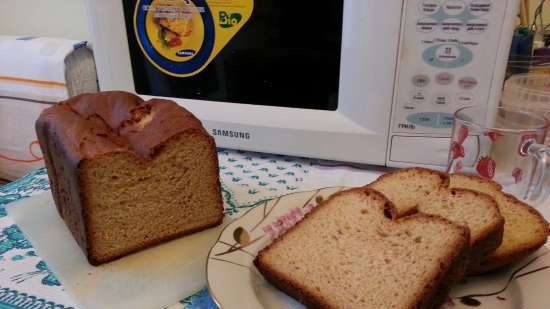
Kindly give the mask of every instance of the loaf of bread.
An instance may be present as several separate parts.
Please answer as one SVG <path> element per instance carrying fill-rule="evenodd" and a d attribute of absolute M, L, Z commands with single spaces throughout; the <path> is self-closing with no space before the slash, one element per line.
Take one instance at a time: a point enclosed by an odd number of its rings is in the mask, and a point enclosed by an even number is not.
<path fill-rule="evenodd" d="M 546 243 L 549 231 L 549 227 L 548 223 L 538 211 L 509 194 L 503 193 L 500 185 L 494 182 L 474 175 L 458 174 L 450 174 L 450 188 L 465 188 L 481 192 L 491 196 L 494 198 L 505 221 L 502 244 L 471 272 L 474 273 L 482 273 L 502 267 L 514 262 L 523 257 L 535 251 Z"/>
<path fill-rule="evenodd" d="M 396 209 L 384 196 L 370 189 L 360 188 L 339 192 L 322 203 L 295 226 L 267 247 L 260 251 L 253 263 L 268 281 L 310 308 L 339 309 L 374 309 L 387 308 L 400 309 L 421 308 L 425 309 L 438 308 L 446 297 L 451 286 L 463 275 L 465 258 L 468 250 L 469 236 L 467 229 L 439 217 L 419 214 L 395 219 Z"/>
<path fill-rule="evenodd" d="M 502 242 L 504 226 L 504 220 L 494 199 L 487 195 L 482 193 L 465 189 L 449 189 L 449 178 L 447 174 L 423 168 L 407 168 L 383 175 L 367 186 L 380 192 L 393 202 L 397 209 L 399 217 L 417 212 L 440 216 L 468 228 L 470 232 L 470 252 L 467 269 L 468 274 L 476 271 L 480 264 L 484 260 L 498 248 Z"/>
<path fill-rule="evenodd" d="M 223 208 L 220 190 L 217 155 L 214 140 L 204 129 L 200 121 L 189 112 L 172 101 L 157 99 L 146 101 L 132 94 L 123 92 L 105 92 L 97 94 L 78 96 L 44 110 L 36 123 L 37 134 L 45 159 L 53 195 L 58 211 L 92 265 L 96 265 L 110 261 L 147 247 L 219 224 L 223 218 Z"/>

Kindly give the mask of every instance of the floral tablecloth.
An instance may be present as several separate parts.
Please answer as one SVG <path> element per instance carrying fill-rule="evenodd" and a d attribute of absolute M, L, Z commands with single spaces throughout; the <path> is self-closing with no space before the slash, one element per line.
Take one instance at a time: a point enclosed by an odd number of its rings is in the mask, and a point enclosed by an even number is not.
<path fill-rule="evenodd" d="M 220 175 L 226 216 L 237 217 L 247 209 L 269 199 L 288 193 L 336 185 L 361 185 L 371 181 L 381 172 L 360 170 L 345 166 L 326 166 L 309 159 L 220 149 L 218 153 L 220 164 Z M 41 168 L 16 181 L 0 187 L 0 308 L 13 309 L 31 308 L 35 309 L 52 308 L 61 309 L 76 308 L 76 301 L 64 290 L 63 285 L 36 251 L 12 218 L 6 212 L 4 206 L 9 203 L 49 191 L 49 183 L 46 170 Z M 218 309 L 205 288 L 169 307 L 169 309 Z"/>

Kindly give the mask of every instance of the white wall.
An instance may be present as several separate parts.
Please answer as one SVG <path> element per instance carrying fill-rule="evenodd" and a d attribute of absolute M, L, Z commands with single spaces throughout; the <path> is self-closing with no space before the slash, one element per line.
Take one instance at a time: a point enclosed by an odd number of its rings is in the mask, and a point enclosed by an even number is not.
<path fill-rule="evenodd" d="M 546 24 L 550 23 L 550 1 L 547 0 L 544 5 L 543 10 L 543 15 L 542 13 L 544 23 Z M 534 12 L 539 4 L 541 0 L 529 0 L 529 5 L 530 13 L 529 11 L 530 19 L 531 24 L 533 21 L 534 16 Z"/>
<path fill-rule="evenodd" d="M 34 35 L 64 37 L 74 39 L 89 40 L 89 33 L 86 13 L 85 11 L 84 0 L 0 0 L 0 34 L 11 35 Z M 550 23 L 550 1 L 547 1 L 544 7 L 543 16 L 545 23 Z M 532 21 L 534 11 L 541 0 L 529 0 L 530 4 L 530 16 Z"/>
<path fill-rule="evenodd" d="M 50 36 L 82 40 L 89 40 L 89 35 L 87 19 L 85 8 L 84 0 L 0 0 L 0 34 L 7 35 L 17 35 Z"/>
<path fill-rule="evenodd" d="M 85 9 L 84 0 L 0 0 L 0 34 L 11 35 L 34 35 L 64 37 L 74 39 L 89 40 L 89 33 L 87 19 Z M 550 23 L 550 1 L 547 1 L 544 7 L 543 16 L 545 23 Z M 536 8 L 541 0 L 529 0 L 530 4 L 530 11 L 531 22 Z"/>

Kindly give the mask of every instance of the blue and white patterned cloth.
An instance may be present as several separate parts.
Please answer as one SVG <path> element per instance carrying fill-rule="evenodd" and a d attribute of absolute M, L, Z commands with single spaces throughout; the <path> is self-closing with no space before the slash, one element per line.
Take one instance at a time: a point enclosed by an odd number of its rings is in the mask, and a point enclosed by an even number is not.
<path fill-rule="evenodd" d="M 328 168 L 315 165 L 308 159 L 220 149 L 218 153 L 220 165 L 220 173 L 226 216 L 237 217 L 247 209 L 267 200 L 287 193 L 334 185 L 356 185 L 363 184 L 372 179 L 372 174 L 346 167 L 334 167 Z M 47 264 L 34 249 L 12 218 L 7 215 L 4 205 L 34 195 L 44 193 L 50 189 L 46 169 L 39 169 L 14 182 L 0 187 L 0 308 L 22 309 L 27 308 L 39 309 L 48 308 L 63 309 L 76 307 L 74 299 L 65 292 L 62 284 L 48 268 Z M 169 307 L 169 309 L 218 309 L 205 288 Z"/>

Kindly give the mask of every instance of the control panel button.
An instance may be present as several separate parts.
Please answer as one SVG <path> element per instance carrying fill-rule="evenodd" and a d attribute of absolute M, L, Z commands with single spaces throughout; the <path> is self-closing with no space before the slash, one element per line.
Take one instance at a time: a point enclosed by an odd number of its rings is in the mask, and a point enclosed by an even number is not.
<path fill-rule="evenodd" d="M 486 31 L 488 27 L 488 21 L 483 19 L 473 19 L 466 22 L 466 31 L 469 33 L 474 34 L 478 34 L 482 33 Z"/>
<path fill-rule="evenodd" d="M 407 117 L 407 121 L 415 125 L 434 128 L 437 124 L 438 120 L 437 113 L 432 113 L 428 112 L 430 113 L 417 113 L 410 115 Z"/>
<path fill-rule="evenodd" d="M 443 5 L 443 11 L 448 15 L 455 16 L 453 15 L 458 15 L 462 13 L 466 7 L 465 3 L 463 1 L 459 0 L 447 0 Z"/>
<path fill-rule="evenodd" d="M 463 21 L 457 18 L 445 18 L 441 23 L 441 27 L 442 31 L 449 34 L 453 34 L 458 32 L 462 29 L 463 25 Z"/>
<path fill-rule="evenodd" d="M 452 83 L 454 79 L 454 76 L 450 73 L 446 72 L 442 72 L 442 73 L 437 74 L 435 78 L 436 83 L 440 85 L 448 85 Z"/>
<path fill-rule="evenodd" d="M 429 16 L 435 14 L 439 9 L 440 5 L 438 1 L 436 0 L 424 0 L 419 2 L 419 9 L 421 13 L 421 14 Z"/>
<path fill-rule="evenodd" d="M 412 79 L 412 84 L 417 87 L 424 87 L 428 85 L 430 83 L 430 79 L 427 75 L 423 74 L 417 74 L 419 75 L 415 75 Z"/>
<path fill-rule="evenodd" d="M 469 8 L 468 8 L 471 15 L 476 16 L 481 16 L 486 14 L 490 12 L 492 6 L 490 1 L 488 0 L 474 0 L 469 4 Z"/>
<path fill-rule="evenodd" d="M 461 89 L 468 90 L 475 88 L 478 84 L 478 82 L 475 78 L 471 77 L 464 77 L 460 79 L 459 78 L 458 84 Z"/>
<path fill-rule="evenodd" d="M 455 100 L 456 98 L 456 103 L 460 105 L 461 106 L 467 106 L 474 105 L 475 103 L 473 94 L 467 92 L 464 92 L 457 94 Z"/>
<path fill-rule="evenodd" d="M 433 66 L 437 68 L 449 69 L 461 67 L 466 65 L 470 63 L 473 59 L 473 54 L 471 50 L 466 47 L 462 45 L 454 44 L 437 44 L 439 45 L 434 45 L 424 50 L 422 57 L 425 62 L 426 63 Z"/>
<path fill-rule="evenodd" d="M 412 114 L 407 117 L 407 121 L 414 125 L 413 126 L 409 126 L 413 130 L 415 125 L 431 128 L 442 129 L 447 129 L 452 127 L 453 121 L 453 115 L 448 113 L 428 112 L 424 113 L 418 113 Z"/>
<path fill-rule="evenodd" d="M 437 94 L 439 95 L 435 95 L 433 99 L 433 103 L 435 106 L 439 106 L 443 107 L 448 106 L 451 102 L 451 100 L 449 96 L 444 94 Z"/>
<path fill-rule="evenodd" d="M 427 95 L 426 91 L 419 89 L 411 92 L 410 97 L 411 102 L 418 103 L 424 103 L 427 99 Z"/>
<path fill-rule="evenodd" d="M 428 17 L 421 19 L 417 21 L 417 29 L 419 32 L 428 33 L 434 31 L 437 27 L 439 23 L 438 22 L 438 21 L 432 18 Z"/>
<path fill-rule="evenodd" d="M 452 114 L 448 114 L 440 113 L 439 116 L 437 126 L 438 124 L 438 128 L 451 128 L 453 125 L 454 118 Z"/>
<path fill-rule="evenodd" d="M 435 57 L 440 61 L 445 62 L 453 62 L 457 60 L 461 56 L 461 52 L 457 45 L 449 44 L 445 44 L 438 47 L 435 53 Z"/>

